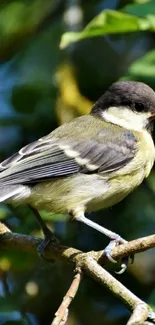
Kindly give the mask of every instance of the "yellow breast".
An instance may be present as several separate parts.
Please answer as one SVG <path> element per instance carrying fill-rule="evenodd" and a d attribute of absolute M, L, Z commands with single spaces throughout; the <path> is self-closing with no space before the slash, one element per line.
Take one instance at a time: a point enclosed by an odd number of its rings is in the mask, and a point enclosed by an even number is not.
<path fill-rule="evenodd" d="M 109 173 L 108 176 L 109 180 L 108 181 L 109 187 L 104 194 L 88 203 L 88 210 L 90 211 L 109 207 L 119 202 L 124 198 L 143 182 L 144 178 L 148 177 L 153 166 L 155 158 L 155 149 L 153 141 L 151 135 L 145 130 L 141 132 L 134 132 L 137 139 L 137 152 L 135 156 L 131 162 L 119 170 Z"/>

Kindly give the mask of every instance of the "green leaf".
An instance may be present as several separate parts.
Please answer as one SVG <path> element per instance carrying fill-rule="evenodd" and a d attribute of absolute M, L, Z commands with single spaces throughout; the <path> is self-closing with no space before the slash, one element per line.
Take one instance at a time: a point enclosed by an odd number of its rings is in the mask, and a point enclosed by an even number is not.
<path fill-rule="evenodd" d="M 146 17 L 146 16 L 151 14 L 151 15 L 153 14 L 154 16 L 155 12 L 155 4 L 154 0 L 150 1 L 149 1 L 145 3 L 134 4 L 130 4 L 125 6 L 122 11 L 127 13 L 130 14 L 135 15 L 141 17 Z"/>
<path fill-rule="evenodd" d="M 155 78 L 155 50 L 151 50 L 153 51 L 150 51 L 145 55 L 141 58 L 137 60 L 131 65 L 129 69 L 129 73 L 130 75 L 144 78 L 145 77 L 151 78 L 151 77 Z"/>
<path fill-rule="evenodd" d="M 79 32 L 68 32 L 63 34 L 61 40 L 60 44 L 60 48 L 62 49 L 68 46 L 70 43 L 78 41 L 87 38 L 101 36 L 107 34 L 125 33 L 129 32 L 144 31 L 148 30 L 153 31 L 155 31 L 155 16 L 153 15 L 149 15 L 145 18 L 140 18 L 134 15 L 132 15 L 125 13 L 117 11 L 109 10 L 104 10 L 97 16 L 87 25 L 83 31 Z"/>

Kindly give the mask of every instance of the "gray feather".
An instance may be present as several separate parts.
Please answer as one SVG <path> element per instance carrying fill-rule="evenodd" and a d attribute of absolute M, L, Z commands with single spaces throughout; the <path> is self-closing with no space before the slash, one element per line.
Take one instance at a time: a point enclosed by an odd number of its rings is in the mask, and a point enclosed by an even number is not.
<path fill-rule="evenodd" d="M 77 120 L 69 123 L 68 126 L 68 136 L 65 136 L 64 125 L 57 129 L 49 135 L 22 148 L 19 152 L 2 162 L 0 166 L 0 187 L 2 184 L 6 186 L 18 184 L 28 184 L 35 183 L 56 177 L 67 176 L 78 173 L 104 173 L 116 170 L 122 167 L 133 159 L 137 150 L 137 145 L 135 136 L 129 131 L 114 126 L 105 133 L 107 125 L 103 121 L 97 120 L 98 126 L 98 131 L 94 130 L 94 117 L 89 116 L 78 119 L 79 125 L 77 125 Z M 87 128 L 89 124 L 91 128 Z M 81 129 L 79 128 L 81 122 Z"/>

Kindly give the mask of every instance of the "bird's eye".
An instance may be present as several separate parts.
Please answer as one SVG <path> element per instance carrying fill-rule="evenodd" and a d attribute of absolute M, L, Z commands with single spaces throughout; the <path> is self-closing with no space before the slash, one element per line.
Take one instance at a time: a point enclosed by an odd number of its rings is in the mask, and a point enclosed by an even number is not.
<path fill-rule="evenodd" d="M 139 112 L 145 111 L 145 108 L 143 103 L 141 103 L 137 102 L 136 104 L 135 102 L 135 109 L 138 113 Z"/>

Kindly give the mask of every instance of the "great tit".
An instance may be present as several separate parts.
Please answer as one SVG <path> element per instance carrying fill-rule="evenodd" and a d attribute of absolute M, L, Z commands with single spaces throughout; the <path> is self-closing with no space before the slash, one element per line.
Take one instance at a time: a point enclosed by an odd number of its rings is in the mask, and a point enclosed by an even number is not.
<path fill-rule="evenodd" d="M 110 87 L 99 99 L 94 105 L 89 115 L 79 117 L 59 127 L 47 135 L 32 143 L 24 147 L 17 153 L 5 160 L 0 165 L 0 202 L 6 202 L 10 204 L 27 204 L 38 210 L 40 209 L 57 213 L 71 214 L 75 219 L 92 227 L 108 236 L 113 240 L 124 241 L 121 237 L 85 217 L 85 212 L 98 210 L 112 206 L 120 201 L 141 184 L 144 178 L 148 177 L 154 163 L 155 155 L 155 149 L 151 133 L 152 129 L 152 123 L 155 118 L 155 93 L 149 86 L 141 82 L 129 81 L 123 81 L 112 84 Z M 38 214 L 38 220 L 46 237 L 51 233 Z"/>

